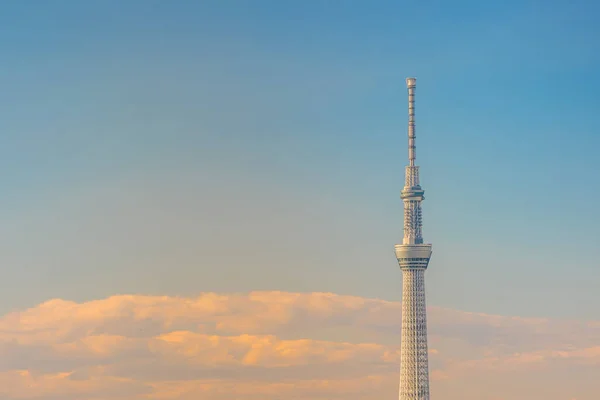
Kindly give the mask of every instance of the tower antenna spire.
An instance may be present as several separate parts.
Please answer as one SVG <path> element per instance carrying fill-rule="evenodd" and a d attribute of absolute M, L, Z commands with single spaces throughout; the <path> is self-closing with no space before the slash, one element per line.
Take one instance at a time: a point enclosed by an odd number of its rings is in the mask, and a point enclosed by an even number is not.
<path fill-rule="evenodd" d="M 409 149 L 409 165 L 414 167 L 416 156 L 416 149 L 415 140 L 416 136 L 415 127 L 415 100 L 416 82 L 416 78 L 410 77 L 406 79 L 408 91 L 408 127 Z"/>

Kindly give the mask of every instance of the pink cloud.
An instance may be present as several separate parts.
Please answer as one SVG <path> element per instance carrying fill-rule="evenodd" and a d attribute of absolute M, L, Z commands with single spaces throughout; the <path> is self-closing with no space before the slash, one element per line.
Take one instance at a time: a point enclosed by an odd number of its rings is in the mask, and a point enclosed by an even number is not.
<path fill-rule="evenodd" d="M 158 296 L 114 296 L 106 299 L 80 303 L 54 299 L 30 309 L 0 317 L 0 399 L 126 400 L 177 399 L 262 399 L 294 396 L 299 399 L 372 399 L 397 395 L 401 308 L 399 303 L 326 293 L 253 292 L 248 294 L 204 293 L 194 298 Z M 595 321 L 566 321 L 481 314 L 431 307 L 429 313 L 432 393 L 443 392 L 446 399 L 478 398 L 518 400 L 520 395 L 529 400 L 562 400 L 566 397 L 559 391 L 541 397 L 530 382 L 560 373 L 578 384 L 577 400 L 592 400 L 599 387 L 596 379 L 585 380 L 586 371 L 596 371 L 600 363 L 600 325 Z M 495 393 L 478 392 L 477 386 L 497 388 Z M 512 385 L 501 385 L 507 378 Z M 569 375 L 570 368 L 579 371 Z M 550 380 L 548 385 L 560 385 Z"/>

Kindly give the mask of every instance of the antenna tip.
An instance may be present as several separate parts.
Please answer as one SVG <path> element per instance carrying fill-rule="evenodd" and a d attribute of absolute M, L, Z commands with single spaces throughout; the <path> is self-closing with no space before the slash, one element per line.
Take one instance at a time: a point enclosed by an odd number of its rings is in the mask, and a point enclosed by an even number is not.
<path fill-rule="evenodd" d="M 410 78 L 406 78 L 406 83 L 408 88 L 412 88 L 416 87 L 416 78 L 412 77 L 408 77 Z"/>

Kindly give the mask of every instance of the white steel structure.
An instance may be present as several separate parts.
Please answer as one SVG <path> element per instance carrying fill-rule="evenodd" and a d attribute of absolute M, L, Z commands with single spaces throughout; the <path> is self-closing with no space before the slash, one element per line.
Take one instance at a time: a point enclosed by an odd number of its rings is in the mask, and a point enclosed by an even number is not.
<path fill-rule="evenodd" d="M 432 244 L 423 244 L 422 231 L 422 216 L 421 203 L 424 198 L 424 192 L 419 183 L 419 167 L 415 165 L 415 105 L 414 100 L 416 84 L 416 78 L 407 78 L 409 119 L 408 126 L 408 146 L 409 164 L 406 168 L 405 177 L 405 184 L 400 196 L 404 203 L 404 236 L 402 244 L 395 245 L 396 256 L 403 275 L 401 344 L 401 364 L 399 394 L 399 400 L 430 400 L 429 389 L 428 354 L 424 273 L 427 268 L 432 251 Z"/>

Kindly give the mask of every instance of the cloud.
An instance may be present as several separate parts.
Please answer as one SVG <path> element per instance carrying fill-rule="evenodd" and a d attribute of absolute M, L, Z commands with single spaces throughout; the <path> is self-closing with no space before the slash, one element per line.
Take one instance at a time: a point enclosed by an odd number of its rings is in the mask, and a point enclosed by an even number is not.
<path fill-rule="evenodd" d="M 372 399 L 397 395 L 399 363 L 400 303 L 324 293 L 252 292 L 245 294 L 204 293 L 194 298 L 158 296 L 113 296 L 105 299 L 79 303 L 56 299 L 24 311 L 10 313 L 0 319 L 0 399 L 126 400 L 163 399 L 280 399 L 292 397 L 299 399 Z M 449 400 L 462 398 L 561 399 L 575 397 L 580 400 L 592 399 L 600 388 L 597 379 L 585 378 L 600 366 L 600 324 L 596 321 L 568 321 L 490 315 L 431 307 L 429 311 L 430 363 L 432 392 L 441 392 Z M 547 387 L 572 382 L 577 391 L 547 393 Z M 476 392 L 478 387 L 497 387 L 495 394 Z M 532 384 L 536 379 L 548 381 L 543 391 Z M 567 373 L 565 382 L 548 380 L 551 376 Z M 512 385 L 501 385 L 508 379 Z"/>

